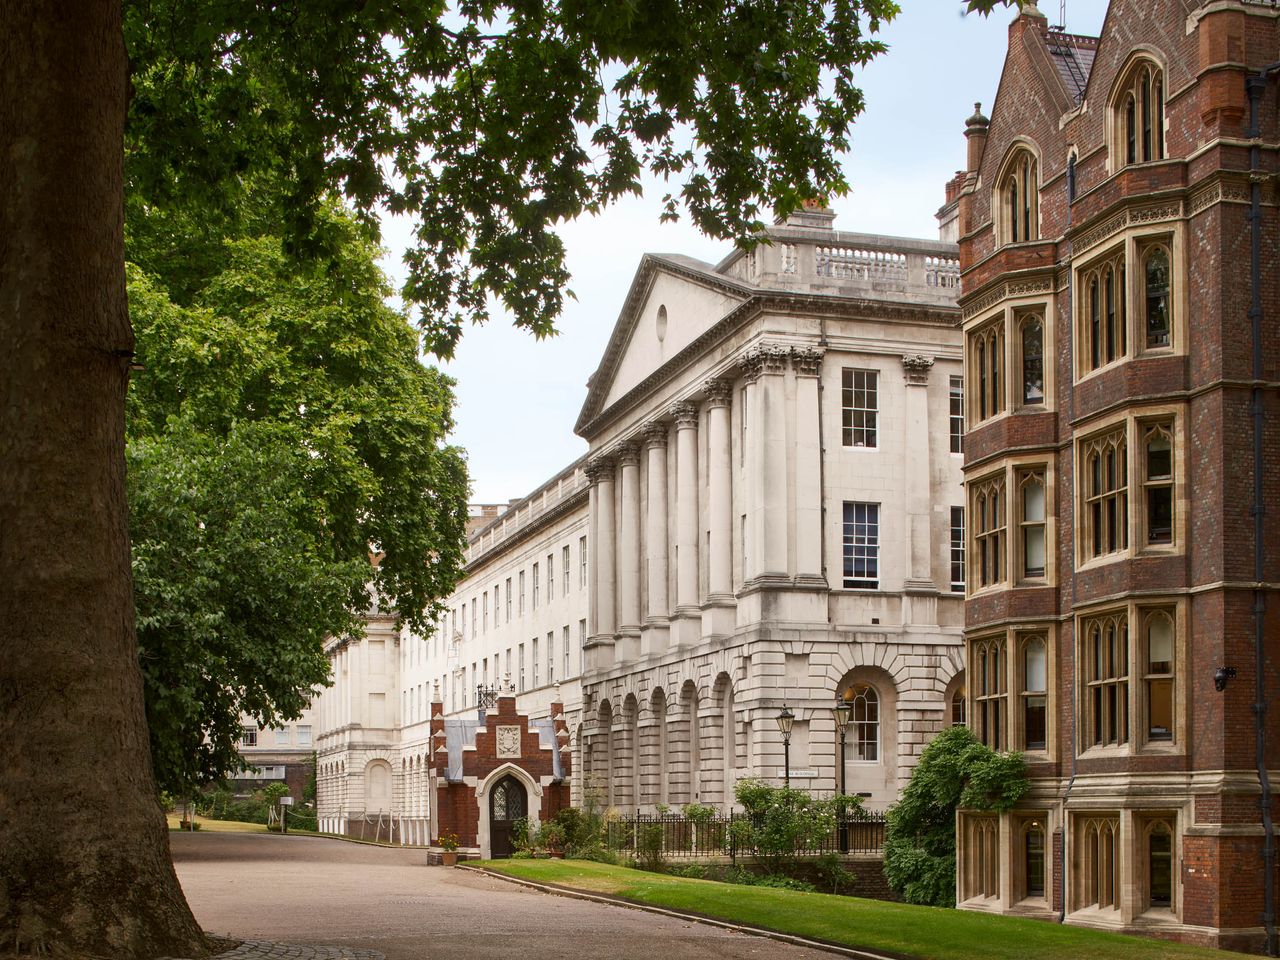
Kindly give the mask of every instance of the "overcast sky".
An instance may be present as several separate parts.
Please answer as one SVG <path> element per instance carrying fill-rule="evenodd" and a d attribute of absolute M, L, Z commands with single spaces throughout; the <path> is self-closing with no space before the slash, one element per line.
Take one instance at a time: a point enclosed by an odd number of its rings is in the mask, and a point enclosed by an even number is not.
<path fill-rule="evenodd" d="M 587 450 L 572 431 L 585 396 L 585 382 L 597 366 L 640 258 L 644 252 L 676 252 L 715 262 L 730 251 L 726 244 L 707 239 L 686 223 L 659 225 L 661 190 L 651 190 L 643 198 L 618 203 L 600 216 L 563 227 L 576 301 L 568 300 L 557 337 L 540 342 L 500 320 L 466 330 L 454 361 L 444 367 L 457 380 L 456 441 L 468 451 L 473 488 L 471 502 L 501 502 L 524 496 Z M 902 236 L 937 237 L 936 211 L 943 202 L 943 186 L 965 162 L 964 123 L 978 100 L 988 114 L 997 89 L 1012 12 L 1001 11 L 991 18 L 961 17 L 959 0 L 899 0 L 904 10 L 883 34 L 891 49 L 862 72 L 866 109 L 854 126 L 850 153 L 843 159 L 852 194 L 834 203 L 837 229 Z M 1097 35 L 1105 12 L 1106 0 L 1071 0 L 1065 20 L 1069 32 Z M 385 267 L 398 286 L 405 276 L 401 258 L 408 235 L 404 224 L 384 222 Z M 1052 23 L 1059 22 L 1059 5 L 1049 0 L 1041 7 Z"/>

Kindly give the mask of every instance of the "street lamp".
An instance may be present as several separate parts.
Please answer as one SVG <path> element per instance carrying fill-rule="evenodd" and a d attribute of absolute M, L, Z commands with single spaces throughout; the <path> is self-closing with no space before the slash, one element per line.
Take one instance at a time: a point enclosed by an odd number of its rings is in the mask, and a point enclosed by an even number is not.
<path fill-rule="evenodd" d="M 832 709 L 835 724 L 839 735 L 839 792 L 842 797 L 846 794 L 846 736 L 852 710 L 850 703 L 840 698 Z M 842 852 L 848 853 L 847 828 L 843 807 L 840 811 L 839 843 Z"/>
<path fill-rule="evenodd" d="M 789 768 L 789 743 L 795 715 L 784 702 L 782 709 L 776 718 L 777 724 L 784 740 L 784 764 L 785 786 L 789 788 L 790 773 Z"/>

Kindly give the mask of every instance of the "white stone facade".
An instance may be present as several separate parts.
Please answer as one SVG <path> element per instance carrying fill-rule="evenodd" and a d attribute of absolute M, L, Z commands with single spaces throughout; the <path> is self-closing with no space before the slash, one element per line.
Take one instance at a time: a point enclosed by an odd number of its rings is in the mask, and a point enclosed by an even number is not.
<path fill-rule="evenodd" d="M 769 231 L 769 243 L 713 266 L 682 257 L 650 256 L 643 261 L 576 428 L 590 443 L 592 550 L 596 563 L 583 693 L 582 776 L 609 806 L 646 809 L 695 801 L 726 806 L 743 775 L 781 781 L 787 769 L 776 717 L 785 703 L 795 714 L 789 765 L 793 785 L 826 793 L 836 789 L 840 770 L 832 708 L 839 696 L 857 703 L 846 746 L 847 789 L 880 808 L 895 800 L 925 741 L 950 720 L 951 695 L 962 687 L 963 578 L 951 575 L 953 507 L 961 508 L 961 453 L 953 452 L 951 390 L 962 389 L 955 248 L 949 244 L 835 232 L 826 211 L 806 211 Z"/>
<path fill-rule="evenodd" d="M 575 800 L 589 788 L 607 805 L 627 809 L 698 802 L 729 806 L 736 780 L 746 776 L 783 780 L 785 751 L 775 718 L 785 702 L 795 713 L 789 764 L 793 785 L 829 794 L 837 787 L 840 767 L 832 706 L 842 696 L 857 706 L 846 744 L 847 789 L 878 809 L 895 800 L 925 741 L 963 709 L 963 575 L 954 573 L 963 541 L 960 428 L 954 414 L 962 403 L 962 346 L 955 301 L 959 271 L 953 244 L 837 232 L 827 211 L 807 210 L 768 231 L 768 243 L 713 265 L 678 256 L 644 257 L 576 425 L 591 452 L 472 536 L 466 578 L 447 602 L 448 613 L 431 638 L 400 636 L 377 620 L 365 641 L 331 645 L 336 683 L 318 701 L 321 824 L 349 832 L 386 814 L 404 842 L 421 842 L 429 833 L 425 771 L 430 700 L 437 689 L 448 715 L 476 710 L 477 687 L 512 683 L 522 712 L 544 718 L 558 683 L 571 733 Z"/>

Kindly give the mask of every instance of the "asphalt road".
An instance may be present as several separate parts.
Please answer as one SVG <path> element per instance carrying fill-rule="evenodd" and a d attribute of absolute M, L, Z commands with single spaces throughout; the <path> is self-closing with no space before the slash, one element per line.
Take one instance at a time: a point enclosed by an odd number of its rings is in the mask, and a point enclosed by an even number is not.
<path fill-rule="evenodd" d="M 629 909 L 535 892 L 467 871 L 426 866 L 423 851 L 368 846 L 321 838 L 260 834 L 170 834 L 176 870 L 194 914 L 207 932 L 230 939 L 272 941 L 381 951 L 390 960 L 505 958 L 512 960 L 598 960 L 715 960 L 719 958 L 759 958 L 763 960 L 829 960 L 830 954 Z"/>

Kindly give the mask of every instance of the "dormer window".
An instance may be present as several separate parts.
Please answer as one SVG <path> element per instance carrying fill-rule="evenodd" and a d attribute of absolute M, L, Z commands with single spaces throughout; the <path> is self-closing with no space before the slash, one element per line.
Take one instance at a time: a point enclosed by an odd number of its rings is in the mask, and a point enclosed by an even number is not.
<path fill-rule="evenodd" d="M 1125 75 L 1113 98 L 1113 126 L 1116 148 L 1113 153 L 1116 167 L 1165 159 L 1164 104 L 1164 87 L 1162 70 L 1153 62 L 1143 59 L 1136 62 Z"/>
<path fill-rule="evenodd" d="M 1029 150 L 1020 147 L 1006 163 L 998 182 L 1002 239 L 1004 243 L 1021 243 L 1039 238 L 1039 188 L 1037 159 Z"/>

